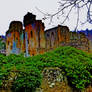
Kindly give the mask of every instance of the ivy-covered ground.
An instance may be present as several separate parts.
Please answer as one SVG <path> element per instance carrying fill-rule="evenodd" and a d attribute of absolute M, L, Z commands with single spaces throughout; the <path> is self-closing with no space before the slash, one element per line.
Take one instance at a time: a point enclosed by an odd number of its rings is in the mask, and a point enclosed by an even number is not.
<path fill-rule="evenodd" d="M 40 86 L 42 77 L 42 70 L 46 67 L 58 67 L 63 70 L 64 74 L 67 78 L 70 86 L 79 90 L 84 88 L 91 84 L 92 84 L 92 54 L 89 54 L 80 50 L 74 48 L 72 47 L 67 46 L 63 47 L 60 47 L 50 52 L 48 52 L 42 55 L 39 55 L 31 57 L 25 57 L 22 55 L 14 55 L 12 54 L 8 56 L 0 55 L 0 85 L 1 89 L 2 87 L 4 88 L 8 87 L 9 83 L 9 80 L 12 80 L 13 82 L 11 87 L 14 92 L 34 92 L 35 89 Z"/>

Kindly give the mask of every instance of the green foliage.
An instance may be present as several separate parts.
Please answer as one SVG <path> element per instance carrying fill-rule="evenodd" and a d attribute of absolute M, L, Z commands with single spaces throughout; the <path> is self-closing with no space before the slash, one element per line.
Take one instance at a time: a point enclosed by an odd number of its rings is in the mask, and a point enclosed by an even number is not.
<path fill-rule="evenodd" d="M 80 50 L 74 49 L 76 48 L 68 47 L 65 47 L 61 48 L 57 48 L 54 52 L 59 54 L 61 58 L 64 58 L 60 61 L 62 62 L 61 67 L 65 73 L 66 77 L 67 76 L 69 83 L 73 88 L 82 89 L 92 83 L 92 58 L 86 53 Z"/>
<path fill-rule="evenodd" d="M 5 41 L 4 43 L 2 38 L 1 40 L 0 38 L 0 50 L 3 49 L 7 48 L 6 47 Z"/>
<path fill-rule="evenodd" d="M 3 59 L 2 58 L 0 62 L 2 65 L 2 67 L 0 67 L 0 87 L 3 87 L 3 83 L 4 85 L 8 83 L 6 82 L 10 82 L 7 80 L 10 80 L 10 76 L 13 80 L 12 89 L 14 92 L 32 92 L 37 88 L 35 87 L 39 87 L 41 83 L 42 76 L 41 73 L 35 66 L 28 64 L 28 62 L 26 62 L 26 57 L 25 59 L 23 55 L 15 55 L 11 54 L 11 55 L 4 57 L 6 56 L 2 56 L 0 55 Z M 6 63 L 2 62 L 4 59 Z M 11 75 L 12 74 L 14 75 Z"/>
<path fill-rule="evenodd" d="M 0 66 L 1 64 L 0 71 L 0 87 L 2 87 L 3 81 L 4 80 L 9 80 L 9 77 L 6 76 L 10 76 L 12 72 L 17 74 L 13 78 L 13 84 L 12 89 L 16 92 L 31 92 L 37 89 L 35 88 L 40 86 L 42 77 L 41 73 L 44 68 L 47 67 L 58 67 L 62 69 L 64 73 L 68 80 L 70 86 L 79 90 L 84 88 L 90 84 L 92 83 L 92 55 L 90 54 L 88 54 L 80 50 L 76 49 L 72 47 L 60 47 L 50 52 L 48 52 L 42 55 L 39 55 L 31 57 L 25 57 L 22 55 L 16 55 L 10 54 L 12 55 L 6 56 L 0 55 Z"/>
<path fill-rule="evenodd" d="M 29 66 L 25 68 L 28 68 L 26 69 L 21 70 L 14 83 L 13 82 L 13 87 L 12 87 L 14 91 L 15 92 L 34 92 L 34 91 L 36 88 L 37 86 L 38 88 L 41 83 L 42 76 L 41 75 L 40 71 L 36 68 L 32 66 L 33 67 Z"/>

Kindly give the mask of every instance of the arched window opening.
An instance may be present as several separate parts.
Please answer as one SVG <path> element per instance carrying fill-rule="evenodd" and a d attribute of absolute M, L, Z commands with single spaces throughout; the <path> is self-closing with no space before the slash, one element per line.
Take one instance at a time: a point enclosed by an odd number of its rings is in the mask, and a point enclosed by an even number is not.
<path fill-rule="evenodd" d="M 51 47 L 53 47 L 55 43 L 54 33 L 52 31 L 51 36 Z"/>
<path fill-rule="evenodd" d="M 47 34 L 47 37 L 49 37 L 49 34 Z"/>
<path fill-rule="evenodd" d="M 51 35 L 54 36 L 54 33 L 52 31 Z"/>

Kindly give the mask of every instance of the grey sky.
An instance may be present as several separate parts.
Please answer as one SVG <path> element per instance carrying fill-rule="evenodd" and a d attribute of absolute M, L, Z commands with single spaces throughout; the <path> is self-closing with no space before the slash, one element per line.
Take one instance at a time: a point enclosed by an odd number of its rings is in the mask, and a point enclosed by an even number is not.
<path fill-rule="evenodd" d="M 32 12 L 32 13 L 37 15 L 37 19 L 42 19 L 43 17 L 43 15 L 34 7 L 37 7 L 43 11 L 44 12 L 53 13 L 57 11 L 58 6 L 57 2 L 59 1 L 57 0 L 0 0 L 0 35 L 5 35 L 5 33 L 8 29 L 9 25 L 11 21 L 16 20 L 23 21 L 23 16 L 28 12 Z M 73 30 L 75 26 L 76 22 L 75 20 L 77 19 L 73 16 L 76 16 L 76 12 L 75 11 L 71 12 L 74 13 L 71 16 L 71 20 L 65 23 L 64 25 L 66 25 L 71 29 L 69 30 Z M 56 19 L 54 19 L 52 25 L 49 25 L 49 20 L 42 21 L 46 24 L 45 25 L 46 29 L 53 27 L 56 25 L 58 25 L 62 19 L 61 17 L 61 20 L 56 21 Z M 88 28 L 91 29 L 92 27 L 92 25 L 90 24 L 86 24 L 83 26 L 79 26 L 79 31 L 80 29 L 84 29 Z M 84 20 L 85 18 L 85 8 L 84 11 L 81 12 L 81 20 Z"/>

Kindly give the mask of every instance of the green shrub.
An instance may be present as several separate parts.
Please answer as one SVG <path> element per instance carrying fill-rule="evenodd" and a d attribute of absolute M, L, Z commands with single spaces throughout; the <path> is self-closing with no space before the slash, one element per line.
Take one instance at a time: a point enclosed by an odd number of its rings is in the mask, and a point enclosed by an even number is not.
<path fill-rule="evenodd" d="M 19 73 L 16 79 L 13 83 L 13 87 L 12 88 L 14 92 L 34 92 L 35 89 L 40 86 L 41 82 L 42 76 L 40 72 L 37 68 L 29 66 L 28 67 L 27 66 L 25 70 L 24 68 L 21 72 L 20 70 Z"/>
<path fill-rule="evenodd" d="M 92 83 L 92 58 L 91 54 L 87 54 L 87 53 L 77 49 L 69 46 L 64 46 L 66 47 L 61 47 L 57 48 L 54 50 L 50 52 L 48 52 L 42 55 L 39 55 L 31 57 L 25 57 L 22 55 L 13 55 L 13 54 L 8 56 L 4 56 L 0 55 L 0 66 L 1 64 L 0 71 L 0 87 L 2 87 L 3 80 L 5 79 L 9 80 L 7 78 L 7 76 L 10 76 L 11 72 L 14 71 L 18 71 L 16 80 L 15 78 L 13 84 L 13 88 L 15 92 L 21 92 L 19 91 L 26 92 L 31 92 L 35 90 L 37 86 L 38 87 L 39 87 L 41 83 L 41 79 L 42 79 L 41 73 L 45 67 L 58 67 L 63 70 L 64 73 L 68 80 L 69 85 L 76 89 L 80 90 L 86 87 Z"/>

